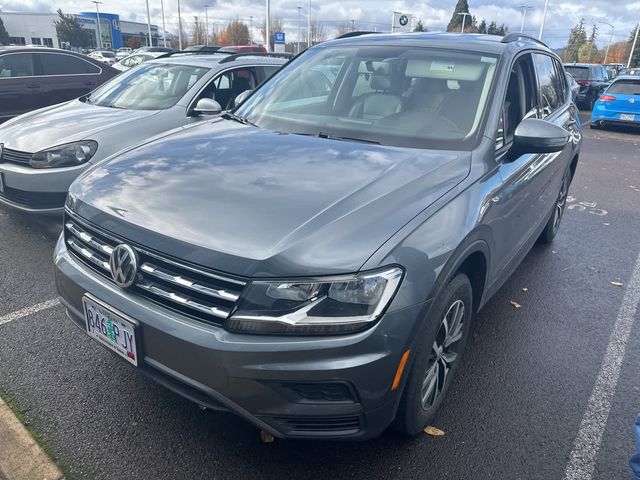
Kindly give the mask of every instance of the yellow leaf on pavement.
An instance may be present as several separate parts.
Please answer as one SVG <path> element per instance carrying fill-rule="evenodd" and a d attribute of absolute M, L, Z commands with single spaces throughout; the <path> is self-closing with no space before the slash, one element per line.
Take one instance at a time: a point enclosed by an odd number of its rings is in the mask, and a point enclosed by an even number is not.
<path fill-rule="evenodd" d="M 528 288 L 524 287 L 526 288 L 522 288 L 523 293 L 524 292 L 528 292 Z"/>
<path fill-rule="evenodd" d="M 521 308 L 523 306 L 518 303 L 512 300 L 511 302 L 510 300 L 511 305 L 517 309 Z"/>
<path fill-rule="evenodd" d="M 444 431 L 432 426 L 429 426 L 424 429 L 424 432 L 428 434 L 428 435 L 437 436 L 441 436 L 446 435 Z"/>
<path fill-rule="evenodd" d="M 615 281 L 610 281 L 611 285 L 615 286 L 620 287 L 624 285 L 623 282 Z"/>

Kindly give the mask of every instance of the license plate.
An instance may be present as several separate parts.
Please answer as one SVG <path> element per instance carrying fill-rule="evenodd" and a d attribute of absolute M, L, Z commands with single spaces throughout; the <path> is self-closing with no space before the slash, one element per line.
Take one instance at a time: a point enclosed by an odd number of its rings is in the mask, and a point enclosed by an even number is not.
<path fill-rule="evenodd" d="M 621 114 L 620 116 L 620 120 L 627 121 L 635 121 L 635 115 L 633 114 Z"/>
<path fill-rule="evenodd" d="M 89 297 L 85 296 L 83 300 L 85 319 L 85 325 L 88 335 L 127 360 L 135 366 L 138 366 L 138 356 L 135 332 L 136 328 L 134 324 L 113 311 L 111 308 L 95 301 Z"/>

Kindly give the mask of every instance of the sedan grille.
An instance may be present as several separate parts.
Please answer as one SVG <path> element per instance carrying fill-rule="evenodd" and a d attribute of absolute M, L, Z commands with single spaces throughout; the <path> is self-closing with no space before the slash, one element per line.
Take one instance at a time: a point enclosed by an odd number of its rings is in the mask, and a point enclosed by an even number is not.
<path fill-rule="evenodd" d="M 0 158 L 0 161 L 2 161 L 20 164 L 29 164 L 32 155 L 31 153 L 5 148 L 3 148 Z"/>
<path fill-rule="evenodd" d="M 64 225 L 65 242 L 71 254 L 80 260 L 93 270 L 112 281 L 109 259 L 113 250 L 119 243 L 128 243 L 136 252 L 139 259 L 139 267 L 136 279 L 130 289 L 141 296 L 170 309 L 209 323 L 220 324 L 229 316 L 246 282 L 221 274 L 211 272 L 173 260 L 139 247 L 67 214 L 66 213 Z"/>

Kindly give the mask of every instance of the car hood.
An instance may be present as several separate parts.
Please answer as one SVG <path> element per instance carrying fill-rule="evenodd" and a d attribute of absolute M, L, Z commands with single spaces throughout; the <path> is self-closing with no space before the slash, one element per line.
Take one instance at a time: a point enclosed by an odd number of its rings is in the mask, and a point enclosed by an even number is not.
<path fill-rule="evenodd" d="M 126 123 L 134 123 L 159 113 L 159 111 L 140 111 L 101 107 L 85 103 L 78 100 L 71 101 L 42 109 L 22 115 L 0 126 L 0 141 L 8 148 L 33 153 L 54 146 L 84 139 L 93 139 L 93 136 L 108 128 L 113 128 Z"/>
<path fill-rule="evenodd" d="M 242 276 L 299 276 L 354 272 L 388 239 L 412 218 L 465 178 L 470 169 L 470 153 L 407 149 L 277 133 L 224 120 L 204 123 L 131 150 L 90 170 L 70 187 L 70 200 L 76 213 L 95 224 L 135 244 L 203 266 Z"/>

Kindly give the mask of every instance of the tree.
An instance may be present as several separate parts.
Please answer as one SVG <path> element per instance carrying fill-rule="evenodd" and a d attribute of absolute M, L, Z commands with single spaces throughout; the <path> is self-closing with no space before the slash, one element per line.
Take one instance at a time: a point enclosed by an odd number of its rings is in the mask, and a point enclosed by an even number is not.
<path fill-rule="evenodd" d="M 283 22 L 282 18 L 278 17 L 272 17 L 269 22 L 270 34 L 269 44 L 270 46 L 270 51 L 274 51 L 274 32 L 283 32 Z M 264 20 L 261 29 L 261 33 L 266 45 L 265 30 L 266 26 L 265 25 L 266 22 Z"/>
<path fill-rule="evenodd" d="M 0 19 L 0 45 L 8 45 L 10 42 L 10 38 L 8 33 L 1 18 Z"/>
<path fill-rule="evenodd" d="M 221 45 L 244 45 L 249 44 L 249 30 L 246 24 L 237 19 L 230 21 L 225 29 L 221 31 L 219 41 Z"/>
<path fill-rule="evenodd" d="M 192 36 L 190 44 L 193 45 L 206 44 L 206 38 L 205 26 L 198 16 L 194 16 L 194 21 L 192 31 Z"/>
<path fill-rule="evenodd" d="M 352 31 L 351 22 L 346 21 L 341 24 L 338 27 L 337 35 L 338 37 Z"/>
<path fill-rule="evenodd" d="M 470 13 L 468 4 L 467 0 L 458 0 L 452 16 L 450 21 L 447 27 L 447 32 L 456 31 L 460 31 L 463 21 L 463 16 L 459 13 Z M 465 23 L 465 32 L 466 30 L 466 25 L 469 25 L 469 18 Z"/>
<path fill-rule="evenodd" d="M 54 21 L 54 22 L 59 42 L 67 42 L 74 47 L 90 47 L 92 44 L 92 34 L 88 31 L 82 28 L 73 15 L 64 14 L 61 9 L 57 9 L 58 19 Z"/>
<path fill-rule="evenodd" d="M 598 35 L 598 29 L 597 24 L 594 24 L 588 39 L 587 42 L 579 46 L 578 51 L 578 61 L 587 63 L 591 62 L 594 57 L 599 57 L 599 52 L 597 47 L 596 42 Z"/>
<path fill-rule="evenodd" d="M 639 36 L 635 46 L 635 50 L 633 52 L 630 65 L 632 67 L 636 67 L 640 66 L 640 36 Z M 640 26 L 639 23 L 631 32 L 628 42 L 627 59 L 628 61 L 628 56 L 632 49 L 637 30 Z M 622 61 L 618 63 L 623 63 Z"/>
<path fill-rule="evenodd" d="M 421 19 L 419 19 L 415 26 L 413 31 L 416 32 L 426 32 L 427 30 L 424 26 Z"/>
<path fill-rule="evenodd" d="M 587 40 L 587 34 L 584 25 L 584 18 L 582 18 L 571 30 L 565 49 L 564 61 L 570 63 L 577 62 L 579 57 L 578 53 L 580 48 Z"/>
<path fill-rule="evenodd" d="M 311 25 L 311 46 L 322 42 L 326 40 L 326 34 L 324 29 L 324 25 L 320 21 L 316 20 Z"/>
<path fill-rule="evenodd" d="M 482 34 L 486 34 L 488 33 L 486 21 L 483 19 L 480 24 L 478 28 L 478 33 Z"/>

